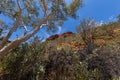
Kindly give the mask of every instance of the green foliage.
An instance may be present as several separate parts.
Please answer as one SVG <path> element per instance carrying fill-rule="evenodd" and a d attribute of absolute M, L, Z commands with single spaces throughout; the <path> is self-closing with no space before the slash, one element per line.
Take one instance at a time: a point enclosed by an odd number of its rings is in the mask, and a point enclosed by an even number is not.
<path fill-rule="evenodd" d="M 40 41 L 36 44 L 37 41 L 35 39 L 35 42 L 33 42 L 32 43 L 28 45 L 29 44 L 23 44 L 22 47 L 18 48 L 19 49 L 14 49 L 9 55 L 4 58 L 2 62 L 3 64 L 4 69 L 2 70 L 5 72 L 3 76 L 3 80 L 7 80 L 9 76 L 9 80 L 24 80 L 28 79 L 29 80 L 36 79 L 36 80 L 41 76 L 42 76 L 43 73 L 44 75 L 43 65 L 46 65 L 42 62 L 46 61 L 45 54 L 45 44 L 42 44 Z M 4 75 L 7 75 L 7 79 L 5 78 L 6 76 Z"/>
<path fill-rule="evenodd" d="M 55 52 L 49 56 L 49 61 L 46 66 L 45 75 L 45 80 L 63 80 L 67 79 L 72 80 L 76 80 L 75 74 L 76 76 L 78 74 L 77 70 L 79 66 L 79 59 L 76 53 L 70 52 L 72 51 L 67 51 L 67 52 L 63 50 Z"/>
<path fill-rule="evenodd" d="M 48 48 L 52 50 L 49 51 L 49 55 L 48 56 L 48 51 L 46 45 L 47 44 L 42 43 L 42 44 L 38 42 L 40 41 L 36 39 L 36 40 L 28 45 L 29 44 L 26 44 L 22 45 L 22 48 L 18 48 L 12 51 L 12 53 L 5 57 L 3 61 L 2 62 L 3 67 L 4 67 L 3 71 L 4 71 L 3 75 L 1 79 L 6 80 L 9 78 L 9 80 L 27 80 L 25 79 L 32 80 L 32 79 L 39 80 L 45 80 L 43 79 L 50 80 L 63 80 L 67 79 L 72 80 L 86 80 L 91 79 L 95 77 L 95 79 L 93 80 L 99 80 L 101 77 L 98 75 L 100 74 L 98 70 L 96 69 L 93 71 L 88 71 L 88 63 L 85 61 L 80 61 L 79 56 L 79 54 L 74 52 L 70 50 L 63 50 L 58 51 L 54 49 L 50 48 Z"/>
<path fill-rule="evenodd" d="M 44 79 L 47 80 L 67 80 L 65 79 L 72 80 L 90 80 L 88 79 L 92 80 L 90 79 L 95 80 L 102 80 L 100 74 L 98 70 L 96 69 L 93 71 L 88 71 L 88 66 L 87 62 L 83 61 L 82 63 L 79 59 L 79 54 L 77 53 L 75 53 L 71 51 L 66 51 L 62 49 L 62 50 L 55 52 L 49 56 L 49 60 L 47 64 L 46 63 L 45 72 Z"/>
<path fill-rule="evenodd" d="M 79 9 L 82 3 L 81 0 L 74 0 L 70 5 L 66 5 L 66 2 L 63 0 L 40 0 L 38 1 L 34 0 L 28 1 L 30 0 L 21 0 L 20 2 L 17 0 L 16 1 L 12 0 L 5 0 L 0 3 L 0 11 L 2 15 L 3 13 L 4 17 L 6 17 L 14 22 L 15 22 L 19 15 L 21 15 L 21 18 L 19 24 L 21 25 L 16 25 L 20 27 L 24 25 L 23 24 L 27 26 L 35 27 L 41 23 L 43 19 L 47 17 L 50 14 L 52 14 L 50 18 L 46 21 L 49 21 L 47 22 L 48 30 L 50 29 L 51 30 L 53 29 L 60 24 L 61 25 L 65 19 L 66 21 L 68 16 L 72 16 L 74 15 L 75 17 L 76 13 L 75 12 Z M 14 25 L 14 23 L 9 23 L 12 25 Z M 46 25 L 46 22 L 42 23 L 44 24 L 45 23 Z M 22 11 L 22 13 L 19 12 Z M 3 23 L 6 24 L 6 23 L 7 22 Z"/>
<path fill-rule="evenodd" d="M 8 52 L 17 47 L 23 42 L 27 41 L 29 39 L 35 35 L 42 27 L 47 27 L 45 28 L 49 31 L 56 31 L 57 27 L 62 25 L 66 19 L 67 21 L 68 17 L 70 17 L 74 18 L 75 15 L 76 17 L 76 12 L 81 6 L 81 0 L 74 0 L 70 5 L 66 5 L 66 1 L 64 0 L 30 0 L 32 1 L 26 0 L 4 0 L 6 1 L 1 1 L 0 6 L 0 16 L 1 14 L 10 21 L 7 21 L 9 22 L 0 19 L 0 24 L 0 25 L 3 29 L 4 25 L 7 25 L 7 33 L 8 34 L 4 35 L 3 34 L 2 32 L 6 31 L 4 30 L 0 30 L 0 35 L 3 35 L 3 39 L 4 40 L 0 41 L 0 58 L 1 58 L 7 54 L 8 54 Z M 13 39 L 16 41 L 12 41 L 10 45 L 7 45 L 7 42 L 11 37 L 14 33 L 16 31 L 21 29 L 19 28 L 23 28 L 24 30 L 25 31 L 21 32 L 22 37 L 17 36 L 17 39 Z M 17 32 L 16 36 L 18 34 Z M 3 24 L 2 26 L 1 23 Z M 3 22 L 1 22 L 2 20 Z M 71 13 L 68 13 L 69 12 Z"/>
<path fill-rule="evenodd" d="M 82 43 L 84 42 L 81 36 L 81 34 L 77 34 L 72 36 L 56 40 L 48 42 L 42 42 L 37 37 L 32 40 L 31 42 L 22 44 L 21 46 L 15 49 L 10 53 L 12 54 L 7 55 L 0 64 L 0 79 L 3 80 L 13 80 L 67 80 L 65 79 L 72 80 L 119 80 L 120 76 L 120 40 L 120 36 L 112 38 L 112 40 L 107 41 L 106 44 L 101 47 L 94 47 L 94 49 L 91 49 L 91 55 L 87 50 L 88 47 L 84 48 L 77 51 L 74 51 L 68 47 L 63 48 L 65 49 L 57 50 L 56 46 L 61 43 L 71 43 L 73 42 L 77 44 L 78 43 Z M 100 32 L 102 31 L 104 31 L 104 29 L 107 29 L 108 25 L 103 25 L 102 27 L 98 27 L 96 30 L 96 31 L 100 30 Z M 118 25 L 118 23 L 110 23 L 109 26 L 112 25 Z M 95 33 L 98 37 L 96 38 L 100 38 L 101 34 L 98 36 L 98 33 L 100 33 L 99 32 Z M 86 32 L 87 34 L 85 35 L 88 35 L 88 33 L 92 34 L 93 33 L 88 32 Z M 111 36 L 107 34 L 104 34 L 104 37 L 106 37 L 106 35 Z M 91 31 L 91 27 L 87 30 Z M 89 36 L 86 37 L 89 39 Z"/>
<path fill-rule="evenodd" d="M 95 53 L 97 54 L 96 56 L 92 57 L 89 59 L 88 60 L 88 66 L 89 70 L 91 70 L 98 69 L 101 74 L 102 74 L 102 78 L 104 78 L 101 80 L 111 80 L 115 78 L 119 78 L 120 74 L 120 73 L 119 69 L 120 71 L 120 66 L 119 66 L 120 64 L 119 64 L 120 62 L 120 44 L 119 44 L 120 42 L 116 41 L 118 42 L 111 41 L 113 42 L 110 42 L 101 48 L 97 49 L 96 49 Z"/>
<path fill-rule="evenodd" d="M 69 4 L 71 5 L 65 8 L 65 9 L 68 15 L 70 15 L 74 18 L 78 18 L 77 17 L 74 12 L 76 12 L 79 8 L 80 5 L 82 5 L 82 0 L 74 0 L 72 4 Z M 76 8 L 76 6 L 77 6 L 77 7 Z"/>

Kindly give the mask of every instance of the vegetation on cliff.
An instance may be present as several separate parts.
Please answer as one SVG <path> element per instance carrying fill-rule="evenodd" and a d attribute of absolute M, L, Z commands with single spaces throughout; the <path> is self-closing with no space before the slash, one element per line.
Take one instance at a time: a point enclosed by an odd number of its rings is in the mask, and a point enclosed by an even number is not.
<path fill-rule="evenodd" d="M 65 37 L 62 33 L 63 37 L 54 39 L 55 40 L 48 40 L 45 42 L 43 42 L 36 37 L 28 43 L 26 43 L 22 44 L 11 52 L 11 53 L 4 57 L 0 64 L 0 79 L 3 80 L 34 80 L 67 80 L 115 80 L 119 80 L 120 78 L 120 22 L 114 22 L 97 27 L 94 27 L 93 23 L 91 28 L 86 24 L 88 24 L 90 20 L 86 21 L 88 22 L 83 22 L 85 26 L 80 25 L 78 33 L 69 35 Z"/>

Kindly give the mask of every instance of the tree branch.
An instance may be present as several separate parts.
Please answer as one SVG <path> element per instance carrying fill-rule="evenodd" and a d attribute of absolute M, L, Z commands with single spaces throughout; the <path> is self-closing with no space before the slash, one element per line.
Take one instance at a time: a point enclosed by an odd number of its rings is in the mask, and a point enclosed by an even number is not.
<path fill-rule="evenodd" d="M 27 35 L 22 37 L 23 38 L 17 39 L 14 41 L 5 46 L 1 49 L 0 50 L 0 59 L 2 59 L 2 57 L 6 55 L 13 49 L 19 46 L 21 43 L 26 41 L 39 31 L 39 29 L 40 29 L 45 25 L 47 24 L 43 24 L 46 22 L 47 22 L 47 21 L 52 14 L 49 15 L 44 19 L 43 20 L 39 25 L 35 27 L 35 28 L 32 32 Z"/>
<path fill-rule="evenodd" d="M 3 38 L 3 39 L 0 43 L 0 49 L 4 46 L 5 46 L 8 40 L 11 36 L 12 34 L 18 27 L 20 19 L 21 19 L 22 9 L 21 9 L 19 1 L 17 0 L 18 6 L 20 10 L 18 14 L 18 16 L 14 25 L 10 30 L 7 35 L 7 36 Z"/>
<path fill-rule="evenodd" d="M 22 10 L 21 7 L 19 0 L 17 0 L 17 3 L 19 10 Z"/>

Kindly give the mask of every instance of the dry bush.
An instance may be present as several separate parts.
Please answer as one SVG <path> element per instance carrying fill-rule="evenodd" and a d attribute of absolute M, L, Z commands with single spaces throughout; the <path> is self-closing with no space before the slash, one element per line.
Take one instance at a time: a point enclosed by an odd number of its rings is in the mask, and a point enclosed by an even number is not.
<path fill-rule="evenodd" d="M 107 45 L 96 51 L 96 53 L 99 54 L 95 57 L 92 57 L 92 58 L 88 60 L 88 68 L 89 70 L 93 70 L 97 68 L 99 70 L 103 77 L 103 80 L 111 80 L 115 78 L 119 78 L 120 76 L 120 42 L 112 42 L 107 44 L 105 44 Z"/>
<path fill-rule="evenodd" d="M 77 30 L 80 34 L 82 39 L 85 44 L 87 52 L 88 53 L 92 53 L 92 52 L 95 47 L 94 41 L 95 37 L 96 30 L 97 24 L 94 20 L 86 19 L 85 21 L 84 19 L 78 27 Z"/>

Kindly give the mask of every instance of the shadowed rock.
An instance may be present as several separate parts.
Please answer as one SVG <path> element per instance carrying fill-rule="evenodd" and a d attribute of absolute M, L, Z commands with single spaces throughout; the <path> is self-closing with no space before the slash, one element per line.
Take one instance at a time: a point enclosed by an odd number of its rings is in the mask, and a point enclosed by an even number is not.
<path fill-rule="evenodd" d="M 48 41 L 57 39 L 59 36 L 60 35 L 56 34 L 51 36 L 46 40 Z"/>
<path fill-rule="evenodd" d="M 70 36 L 74 34 L 73 32 L 66 32 L 60 35 L 56 34 L 49 37 L 46 41 L 56 40 L 56 39 L 60 38 L 64 38 Z"/>

